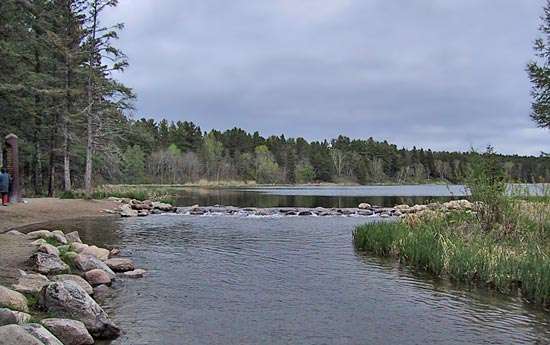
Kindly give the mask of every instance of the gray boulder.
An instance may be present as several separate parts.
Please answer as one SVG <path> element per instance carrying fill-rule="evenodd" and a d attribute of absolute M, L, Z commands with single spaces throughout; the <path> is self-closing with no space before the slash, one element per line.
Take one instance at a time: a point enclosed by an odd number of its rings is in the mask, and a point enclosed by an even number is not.
<path fill-rule="evenodd" d="M 45 285 L 49 284 L 50 280 L 45 276 L 41 274 L 28 274 L 20 270 L 21 275 L 19 279 L 17 284 L 13 285 L 13 289 L 21 293 L 26 294 L 37 295 Z"/>
<path fill-rule="evenodd" d="M 87 330 L 85 326 L 82 322 L 74 320 L 50 318 L 52 319 L 45 319 L 41 321 L 42 325 L 46 328 L 59 339 L 61 340 L 64 345 L 89 345 L 94 344 L 94 340 Z"/>
<path fill-rule="evenodd" d="M 8 325 L 0 327 L 0 345 L 45 345 L 45 344 L 33 336 L 22 327 L 18 325 Z"/>
<path fill-rule="evenodd" d="M 115 276 L 115 274 L 105 263 L 94 256 L 90 255 L 80 254 L 74 258 L 74 264 L 80 271 L 85 272 L 95 269 L 99 269 L 103 270 L 108 273 L 111 277 L 112 280 Z"/>
<path fill-rule="evenodd" d="M 93 293 L 93 289 L 91 285 L 83 278 L 77 275 L 65 274 L 61 274 L 63 275 L 57 275 L 52 277 L 51 280 L 57 282 L 70 281 L 80 286 L 87 294 L 92 295 Z"/>
<path fill-rule="evenodd" d="M 52 233 L 48 230 L 37 230 L 39 231 L 34 231 L 27 234 L 27 238 L 28 237 L 33 240 L 44 239 L 44 240 L 52 237 Z"/>
<path fill-rule="evenodd" d="M 60 230 L 56 230 L 52 232 L 52 238 L 63 245 L 69 244 L 66 238 L 64 233 Z"/>
<path fill-rule="evenodd" d="M 138 211 L 133 209 L 132 208 L 130 205 L 126 204 L 124 205 L 122 205 L 120 209 L 120 215 L 123 217 L 137 217 L 138 215 Z"/>
<path fill-rule="evenodd" d="M 31 319 L 31 315 L 22 312 L 14 311 L 10 309 L 4 308 L 0 308 L 0 326 L 3 326 L 13 324 L 22 324 L 26 323 Z"/>
<path fill-rule="evenodd" d="M 124 276 L 130 278 L 142 278 L 146 272 L 145 270 L 141 269 L 136 269 L 136 270 L 124 272 Z"/>
<path fill-rule="evenodd" d="M 38 272 L 42 274 L 48 275 L 66 273 L 70 270 L 69 266 L 66 264 L 56 255 L 39 252 L 32 254 L 30 261 L 32 267 Z"/>
<path fill-rule="evenodd" d="M 132 260 L 125 258 L 114 258 L 107 260 L 105 263 L 115 272 L 122 272 L 131 271 L 135 269 L 135 266 Z"/>
<path fill-rule="evenodd" d="M 56 247 L 50 244 L 46 243 L 39 245 L 38 251 L 44 253 L 51 254 L 57 256 L 61 255 L 60 254 L 59 249 Z"/>
<path fill-rule="evenodd" d="M 120 335 L 120 328 L 113 323 L 103 309 L 81 288 L 75 283 L 68 281 L 62 282 L 55 282 L 45 287 L 41 292 L 39 298 L 39 303 L 46 311 L 56 313 L 59 317 L 78 320 L 83 323 L 92 336 L 105 339 L 114 339 Z"/>
<path fill-rule="evenodd" d="M 28 302 L 25 296 L 20 293 L 16 291 L 11 290 L 3 286 L 0 286 L 0 307 L 8 308 L 14 310 L 29 313 Z"/>
<path fill-rule="evenodd" d="M 76 243 L 82 243 L 78 232 L 76 231 L 66 234 L 65 235 L 66 238 L 69 243 L 69 244 Z"/>
<path fill-rule="evenodd" d="M 64 345 L 56 336 L 51 333 L 45 328 L 39 324 L 27 324 L 22 326 L 26 331 L 37 339 L 45 345 Z"/>

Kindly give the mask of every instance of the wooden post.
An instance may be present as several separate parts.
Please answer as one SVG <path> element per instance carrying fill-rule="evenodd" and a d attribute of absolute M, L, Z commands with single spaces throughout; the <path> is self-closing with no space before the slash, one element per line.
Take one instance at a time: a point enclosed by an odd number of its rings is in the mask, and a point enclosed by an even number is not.
<path fill-rule="evenodd" d="M 14 134 L 9 134 L 5 139 L 6 146 L 7 166 L 8 172 L 13 179 L 11 191 L 10 198 L 12 202 L 17 202 L 21 201 L 20 178 L 19 162 L 18 151 L 18 146 L 17 141 L 18 137 Z"/>

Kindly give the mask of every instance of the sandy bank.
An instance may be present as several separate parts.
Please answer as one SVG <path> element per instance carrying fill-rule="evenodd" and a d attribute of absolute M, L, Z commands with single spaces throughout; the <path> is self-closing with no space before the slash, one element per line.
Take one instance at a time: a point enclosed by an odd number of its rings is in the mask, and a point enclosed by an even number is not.
<path fill-rule="evenodd" d="M 27 203 L 12 204 L 7 207 L 0 206 L 0 234 L 14 228 L 42 222 L 85 217 L 111 216 L 113 215 L 103 212 L 104 209 L 111 209 L 118 208 L 120 205 L 114 202 L 103 200 L 60 199 L 54 198 L 30 198 L 25 200 Z"/>

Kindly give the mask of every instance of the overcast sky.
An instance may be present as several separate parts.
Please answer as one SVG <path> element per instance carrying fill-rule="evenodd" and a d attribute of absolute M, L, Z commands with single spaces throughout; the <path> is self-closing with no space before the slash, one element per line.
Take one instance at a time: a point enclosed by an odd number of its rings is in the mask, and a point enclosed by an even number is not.
<path fill-rule="evenodd" d="M 550 149 L 550 131 L 536 128 L 530 119 L 530 86 L 524 67 L 533 56 L 532 43 L 536 36 L 544 0 L 160 0 L 121 0 L 119 7 L 108 14 L 108 21 L 115 19 L 127 24 L 117 45 L 129 56 L 130 67 L 120 78 L 137 92 L 135 117 L 194 121 L 204 130 L 238 127 L 268 135 L 302 136 L 309 139 L 331 138 L 341 134 L 351 137 L 385 139 L 400 146 L 431 148 L 437 150 L 465 150 L 492 145 L 501 153 L 537 154 Z"/>

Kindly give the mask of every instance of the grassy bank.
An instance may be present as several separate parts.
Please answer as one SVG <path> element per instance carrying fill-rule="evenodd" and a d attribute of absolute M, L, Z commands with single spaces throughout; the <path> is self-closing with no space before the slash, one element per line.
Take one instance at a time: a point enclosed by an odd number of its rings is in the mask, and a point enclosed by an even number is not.
<path fill-rule="evenodd" d="M 354 244 L 358 250 L 382 256 L 395 256 L 402 262 L 442 277 L 446 277 L 456 281 L 497 290 L 503 294 L 520 295 L 538 304 L 550 306 L 550 224 L 547 213 L 543 225 L 529 219 L 529 215 L 520 221 L 524 226 L 521 231 L 506 234 L 506 228 L 498 232 L 486 232 L 480 227 L 476 216 L 464 213 L 455 213 L 449 215 L 431 218 L 413 222 L 381 222 L 366 224 L 358 227 L 353 234 Z M 540 204 L 532 207 L 540 208 Z M 550 211 L 547 206 L 545 212 Z"/>
<path fill-rule="evenodd" d="M 382 256 L 394 256 L 402 262 L 442 277 L 460 282 L 489 288 L 505 294 L 519 295 L 535 303 L 550 307 L 550 194 L 546 188 L 536 198 L 523 193 L 514 194 L 507 191 L 507 184 L 490 151 L 473 162 L 467 183 L 475 206 L 473 211 L 456 211 L 408 215 L 398 222 L 386 223 L 381 222 L 366 224 L 357 228 L 353 235 L 355 247 L 359 250 Z"/>

